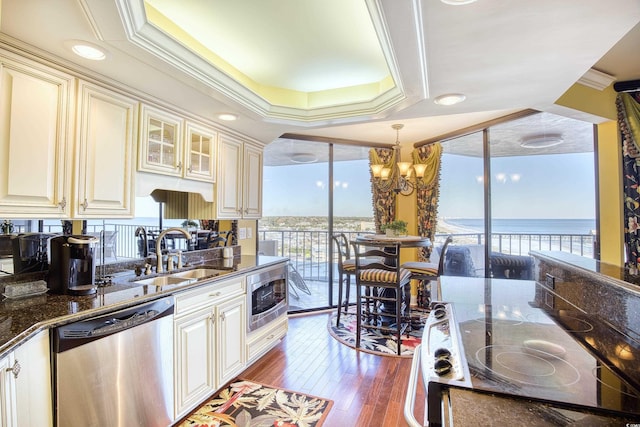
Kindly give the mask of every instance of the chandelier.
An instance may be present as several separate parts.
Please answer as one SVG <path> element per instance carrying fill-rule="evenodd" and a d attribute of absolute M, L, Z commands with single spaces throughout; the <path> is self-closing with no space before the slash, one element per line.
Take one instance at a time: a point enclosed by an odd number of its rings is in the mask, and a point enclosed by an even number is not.
<path fill-rule="evenodd" d="M 371 152 L 371 170 L 373 177 L 372 181 L 374 185 L 379 191 L 386 192 L 393 191 L 398 194 L 407 195 L 412 194 L 420 179 L 423 178 L 427 165 L 419 163 L 405 162 L 401 162 L 401 148 L 399 140 L 399 131 L 405 126 L 402 124 L 394 124 L 391 126 L 396 132 L 396 140 L 392 155 L 387 162 L 382 161 L 377 155 L 374 149 Z"/>

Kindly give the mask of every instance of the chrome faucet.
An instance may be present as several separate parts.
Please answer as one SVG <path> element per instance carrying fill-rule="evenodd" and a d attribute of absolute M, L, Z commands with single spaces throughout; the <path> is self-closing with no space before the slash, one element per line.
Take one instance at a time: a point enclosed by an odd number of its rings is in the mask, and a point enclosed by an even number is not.
<path fill-rule="evenodd" d="M 156 254 L 157 260 L 156 273 L 162 273 L 164 270 L 162 262 L 161 242 L 165 235 L 172 231 L 181 232 L 187 239 L 191 239 L 190 233 L 183 228 L 173 227 L 174 228 L 169 228 L 165 230 L 160 233 L 156 240 Z"/>
<path fill-rule="evenodd" d="M 138 226 L 135 231 L 135 237 L 139 237 L 142 233 L 143 241 L 143 245 L 141 257 L 146 258 L 148 255 L 148 238 L 146 229 L 142 226 Z"/>

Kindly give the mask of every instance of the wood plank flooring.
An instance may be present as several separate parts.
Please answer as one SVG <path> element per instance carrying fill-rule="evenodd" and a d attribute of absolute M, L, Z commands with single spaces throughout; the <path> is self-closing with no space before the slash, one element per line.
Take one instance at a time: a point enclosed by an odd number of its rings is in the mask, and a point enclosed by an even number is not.
<path fill-rule="evenodd" d="M 289 331 L 284 340 L 239 376 L 242 378 L 333 400 L 334 404 L 325 422 L 325 427 L 369 426 L 381 427 L 406 426 L 403 410 L 412 359 L 373 355 L 352 349 L 340 343 L 329 335 L 327 328 L 330 313 L 321 313 L 291 316 L 289 320 Z M 424 408 L 424 393 L 421 381 L 418 386 L 419 393 L 416 399 L 416 415 L 420 421 Z"/>

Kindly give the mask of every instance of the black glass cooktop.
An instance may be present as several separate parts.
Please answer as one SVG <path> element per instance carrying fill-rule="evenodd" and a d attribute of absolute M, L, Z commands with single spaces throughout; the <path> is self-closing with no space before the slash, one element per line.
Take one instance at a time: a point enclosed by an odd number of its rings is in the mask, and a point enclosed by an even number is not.
<path fill-rule="evenodd" d="M 469 370 L 471 385 L 474 389 L 560 402 L 631 414 L 640 414 L 640 395 L 637 371 L 640 352 L 636 343 L 606 325 L 604 319 L 597 319 L 567 304 L 548 304 L 548 296 L 541 285 L 528 281 L 485 280 L 451 280 L 443 281 L 441 300 L 452 303 L 454 315 Z"/>

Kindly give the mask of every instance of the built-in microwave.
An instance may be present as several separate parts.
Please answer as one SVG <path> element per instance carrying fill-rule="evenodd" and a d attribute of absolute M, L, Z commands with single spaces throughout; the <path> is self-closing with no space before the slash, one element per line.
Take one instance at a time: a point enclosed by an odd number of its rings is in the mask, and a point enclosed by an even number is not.
<path fill-rule="evenodd" d="M 266 325 L 287 312 L 288 308 L 287 285 L 287 269 L 286 264 L 280 264 L 263 270 L 259 273 L 247 275 L 247 310 L 248 316 L 247 331 L 251 332 Z"/>

